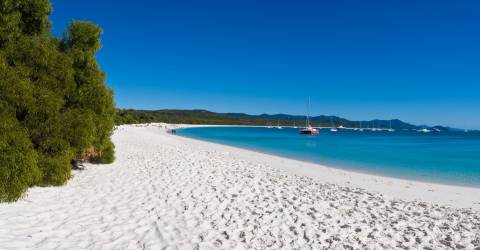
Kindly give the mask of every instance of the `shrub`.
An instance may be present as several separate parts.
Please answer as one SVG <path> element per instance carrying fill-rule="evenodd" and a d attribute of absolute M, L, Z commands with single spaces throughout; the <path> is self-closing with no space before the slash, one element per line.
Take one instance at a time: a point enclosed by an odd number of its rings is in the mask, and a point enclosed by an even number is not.
<path fill-rule="evenodd" d="M 102 145 L 98 154 L 92 160 L 93 162 L 105 164 L 111 163 L 113 162 L 115 158 L 114 151 L 115 148 L 113 143 L 109 140 L 105 142 L 105 145 Z"/>
<path fill-rule="evenodd" d="M 70 163 L 74 156 L 74 154 L 68 142 L 61 138 L 55 136 L 51 136 L 51 137 L 43 139 L 38 149 L 39 155 L 38 163 L 39 167 L 42 172 L 42 179 L 40 184 L 44 186 L 47 185 L 62 185 L 70 178 L 71 174 L 71 167 Z"/>
<path fill-rule="evenodd" d="M 72 108 L 68 110 L 62 114 L 62 123 L 64 124 L 62 127 L 62 133 L 67 140 L 74 151 L 75 157 L 78 158 L 87 148 L 91 147 L 93 143 L 96 139 L 96 134 L 94 133 L 96 126 L 94 118 L 95 118 L 95 114 L 91 110 L 85 109 Z"/>
<path fill-rule="evenodd" d="M 21 197 L 28 187 L 38 182 L 41 176 L 41 173 L 37 166 L 37 155 L 28 136 L 27 130 L 20 125 L 13 116 L 9 117 L 4 111 L 0 116 L 0 202 L 11 202 L 16 200 Z"/>
<path fill-rule="evenodd" d="M 42 172 L 42 180 L 38 183 L 40 186 L 57 185 L 61 185 L 65 183 L 71 176 L 71 167 L 70 163 L 73 157 L 73 153 L 69 152 L 65 152 L 65 154 L 63 155 L 52 156 L 42 155 L 39 156 L 38 165 Z"/>

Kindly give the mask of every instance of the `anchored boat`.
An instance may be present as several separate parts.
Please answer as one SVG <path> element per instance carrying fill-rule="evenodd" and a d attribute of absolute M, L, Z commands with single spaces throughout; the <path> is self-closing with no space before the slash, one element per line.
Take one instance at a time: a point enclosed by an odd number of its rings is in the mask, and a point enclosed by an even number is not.
<path fill-rule="evenodd" d="M 334 123 L 333 120 L 332 116 L 330 116 L 331 129 L 329 130 L 332 132 L 338 132 L 338 129 L 336 128 Z"/>
<path fill-rule="evenodd" d="M 311 126 L 310 119 L 310 98 L 309 96 L 308 108 L 308 112 L 306 118 L 306 125 L 305 129 L 299 130 L 298 134 L 311 135 L 315 135 L 319 134 L 319 131 Z"/>

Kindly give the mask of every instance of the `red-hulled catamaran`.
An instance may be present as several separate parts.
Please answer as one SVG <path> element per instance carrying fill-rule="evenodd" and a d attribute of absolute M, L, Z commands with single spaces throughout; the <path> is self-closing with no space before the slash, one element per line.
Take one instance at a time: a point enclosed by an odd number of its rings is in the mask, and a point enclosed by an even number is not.
<path fill-rule="evenodd" d="M 308 113 L 306 117 L 306 125 L 305 129 L 299 130 L 298 134 L 311 135 L 315 135 L 319 134 L 319 131 L 311 126 L 310 119 L 310 98 L 309 96 L 308 107 Z"/>

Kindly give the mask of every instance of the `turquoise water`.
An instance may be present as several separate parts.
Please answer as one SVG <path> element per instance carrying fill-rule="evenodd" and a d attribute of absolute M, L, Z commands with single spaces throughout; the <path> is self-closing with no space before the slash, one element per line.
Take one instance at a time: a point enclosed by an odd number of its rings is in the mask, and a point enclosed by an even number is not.
<path fill-rule="evenodd" d="M 403 132 L 381 132 L 340 130 L 339 132 L 333 133 L 328 130 L 321 130 L 319 136 L 307 136 L 297 134 L 298 129 L 288 128 L 281 129 L 271 128 L 243 127 L 206 127 L 202 128 L 189 128 L 177 130 L 177 135 L 219 143 L 316 163 L 338 168 L 400 178 L 447 184 L 480 187 L 480 133 L 449 132 L 435 133 Z"/>

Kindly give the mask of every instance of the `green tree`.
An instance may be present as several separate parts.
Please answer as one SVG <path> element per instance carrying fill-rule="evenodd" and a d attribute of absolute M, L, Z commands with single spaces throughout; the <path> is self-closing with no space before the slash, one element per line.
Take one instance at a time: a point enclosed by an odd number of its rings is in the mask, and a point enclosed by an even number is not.
<path fill-rule="evenodd" d="M 73 62 L 74 76 L 76 85 L 76 89 L 71 96 L 69 96 L 67 105 L 78 109 L 92 111 L 89 113 L 93 126 L 93 130 L 88 126 L 83 127 L 91 129 L 91 133 L 95 135 L 91 144 L 93 150 L 84 147 L 78 149 L 82 156 L 87 158 L 92 161 L 104 163 L 108 163 L 114 161 L 114 156 L 113 143 L 109 140 L 114 126 L 115 106 L 113 100 L 113 92 L 104 85 L 105 73 L 100 71 L 98 64 L 96 62 L 95 54 L 101 48 L 100 39 L 102 32 L 100 27 L 89 22 L 80 21 L 76 21 L 71 23 L 66 33 L 65 32 L 62 46 Z"/>
<path fill-rule="evenodd" d="M 0 0 L 0 161 L 0 201 L 14 201 L 31 185 L 61 185 L 70 178 L 71 161 L 75 159 L 87 160 L 104 163 L 112 162 L 114 158 L 114 148 L 110 138 L 114 124 L 115 108 L 112 91 L 105 84 L 105 74 L 101 72 L 96 61 L 96 53 L 101 47 L 100 41 L 101 29 L 95 25 L 87 22 L 73 21 L 62 40 L 50 35 L 50 24 L 48 17 L 51 11 L 50 1 L 46 0 Z"/>
<path fill-rule="evenodd" d="M 0 196 L 0 203 L 5 201 L 9 202 L 18 199 L 27 189 L 29 187 L 39 181 L 41 177 L 41 173 L 37 165 L 37 155 L 33 148 L 31 141 L 29 139 L 27 130 L 22 127 L 17 121 L 14 116 L 6 114 L 6 112 L 2 112 L 0 115 Z"/>

